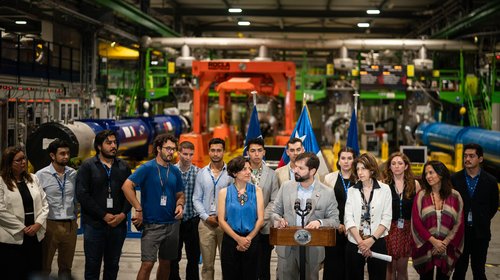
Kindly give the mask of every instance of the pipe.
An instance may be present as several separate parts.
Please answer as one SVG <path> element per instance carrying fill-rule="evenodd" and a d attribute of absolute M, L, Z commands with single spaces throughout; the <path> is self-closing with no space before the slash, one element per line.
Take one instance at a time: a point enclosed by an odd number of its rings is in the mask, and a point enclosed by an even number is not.
<path fill-rule="evenodd" d="M 141 41 L 143 47 L 160 48 L 167 46 L 172 47 L 181 47 L 186 44 L 192 47 L 199 48 L 222 49 L 237 49 L 256 48 L 261 46 L 265 46 L 269 48 L 282 49 L 338 49 L 342 47 L 359 50 L 378 50 L 395 49 L 418 50 L 424 45 L 428 50 L 463 51 L 474 51 L 478 49 L 476 45 L 466 41 L 444 40 L 401 39 L 359 39 L 337 40 L 327 40 L 323 41 L 313 40 L 308 41 L 300 40 L 262 39 L 256 38 L 220 38 L 192 37 L 174 38 L 156 37 L 158 38 L 143 37 Z"/>

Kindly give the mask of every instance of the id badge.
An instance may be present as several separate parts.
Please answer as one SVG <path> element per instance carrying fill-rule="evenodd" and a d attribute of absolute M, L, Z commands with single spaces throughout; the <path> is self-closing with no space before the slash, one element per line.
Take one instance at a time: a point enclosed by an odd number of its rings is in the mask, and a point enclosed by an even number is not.
<path fill-rule="evenodd" d="M 216 212 L 216 208 L 215 203 L 211 203 L 210 210 L 212 212 Z"/>
<path fill-rule="evenodd" d="M 400 218 L 398 220 L 397 226 L 399 229 L 403 229 L 404 227 L 404 219 Z"/>
<path fill-rule="evenodd" d="M 106 203 L 107 201 L 107 208 L 113 208 L 113 199 L 111 198 L 107 198 Z"/>
<path fill-rule="evenodd" d="M 363 226 L 363 235 L 366 236 L 370 236 L 371 234 L 371 230 L 369 226 L 368 225 L 364 225 L 366 226 Z"/>
<path fill-rule="evenodd" d="M 167 204 L 167 197 L 166 195 L 162 195 L 160 201 L 160 206 L 166 206 Z"/>
<path fill-rule="evenodd" d="M 472 213 L 470 210 L 468 213 L 467 222 L 472 223 L 473 218 L 472 217 Z"/>

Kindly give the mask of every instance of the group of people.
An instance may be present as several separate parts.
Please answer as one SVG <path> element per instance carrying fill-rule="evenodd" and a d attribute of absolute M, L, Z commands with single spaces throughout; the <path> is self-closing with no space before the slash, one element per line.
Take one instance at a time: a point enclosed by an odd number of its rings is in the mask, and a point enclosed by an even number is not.
<path fill-rule="evenodd" d="M 26 155 L 21 147 L 9 147 L 3 153 L 0 168 L 0 261 L 5 267 L 2 272 L 5 279 L 27 279 L 34 275 L 49 275 L 56 250 L 59 278 L 70 279 L 76 240 L 77 201 L 81 207 L 85 260 L 85 279 L 99 279 L 103 262 L 103 279 L 117 279 L 121 254 L 127 231 L 127 216 L 132 210 L 132 222 L 141 232 L 141 266 L 136 279 L 148 279 L 157 261 L 156 279 L 180 279 L 179 264 L 184 246 L 187 260 L 185 279 L 200 279 L 198 260 L 202 258 L 201 279 L 214 279 L 214 266 L 217 249 L 220 256 L 223 279 L 270 279 L 270 264 L 273 247 L 269 242 L 270 227 L 302 226 L 308 229 L 331 227 L 336 228 L 336 245 L 331 247 L 306 246 L 306 279 L 319 279 L 319 271 L 323 266 L 323 279 L 363 279 L 366 264 L 370 279 L 408 279 L 408 261 L 410 257 L 421 279 L 439 279 L 464 279 L 470 259 L 474 279 L 485 279 L 485 265 L 490 238 L 490 223 L 498 208 L 498 189 L 496 179 L 481 168 L 484 153 L 480 145 L 470 143 L 464 146 L 464 169 L 452 176 L 444 164 L 436 160 L 425 163 L 421 183 L 413 175 L 408 157 L 400 152 L 392 154 L 381 172 L 374 156 L 368 153 L 357 156 L 348 146 L 338 152 L 337 170 L 320 179 L 317 173 L 320 163 L 315 153 L 305 152 L 300 138 L 292 138 L 286 145 L 286 152 L 290 159 L 288 164 L 275 170 L 265 164 L 265 144 L 261 137 L 247 142 L 248 157 L 238 156 L 224 163 L 225 141 L 216 137 L 208 142 L 209 165 L 199 168 L 192 163 L 195 146 L 187 141 L 180 143 L 171 135 L 159 135 L 153 142 L 154 158 L 138 167 L 133 173 L 124 161 L 117 157 L 119 135 L 108 129 L 97 134 L 94 140 L 95 157 L 85 160 L 77 171 L 69 167 L 70 147 L 65 141 L 56 139 L 46 147 L 52 162 L 34 175 L 27 171 Z M 277 278 L 282 280 L 299 279 L 299 249 L 295 246 L 275 246 L 278 257 Z M 312 208 L 303 221 L 296 213 L 297 202 L 303 210 L 307 204 Z M 374 252 L 393 256 L 391 264 L 371 256 Z M 174 164 L 175 152 L 180 160 Z"/>

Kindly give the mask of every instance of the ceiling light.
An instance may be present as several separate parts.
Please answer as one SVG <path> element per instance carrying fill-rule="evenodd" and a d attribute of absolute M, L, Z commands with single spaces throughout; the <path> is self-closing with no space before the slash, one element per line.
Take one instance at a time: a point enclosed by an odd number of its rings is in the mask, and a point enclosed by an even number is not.
<path fill-rule="evenodd" d="M 16 19 L 15 24 L 22 25 L 28 24 L 27 23 L 27 21 L 23 20 L 17 20 Z"/>
<path fill-rule="evenodd" d="M 366 23 L 362 22 L 363 23 L 358 23 L 357 26 L 361 28 L 366 28 L 370 27 L 370 23 Z"/>
<path fill-rule="evenodd" d="M 365 12 L 368 14 L 376 15 L 380 14 L 380 10 L 376 9 L 370 9 Z"/>
<path fill-rule="evenodd" d="M 239 21 L 238 24 L 240 26 L 249 26 L 251 23 L 248 21 Z"/>
<path fill-rule="evenodd" d="M 111 45 L 111 47 L 115 47 L 116 43 L 117 42 L 113 42 L 109 45 Z"/>
<path fill-rule="evenodd" d="M 241 13 L 242 11 L 242 9 L 240 8 L 229 8 L 228 11 L 230 13 Z"/>

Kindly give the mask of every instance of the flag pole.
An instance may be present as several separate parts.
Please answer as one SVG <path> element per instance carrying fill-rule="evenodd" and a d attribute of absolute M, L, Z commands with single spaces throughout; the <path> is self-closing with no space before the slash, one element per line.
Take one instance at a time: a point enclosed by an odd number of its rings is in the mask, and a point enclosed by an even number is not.
<path fill-rule="evenodd" d="M 257 104 L 257 91 L 254 90 L 253 92 L 252 90 L 251 94 L 253 95 L 253 105 L 256 106 Z"/>

